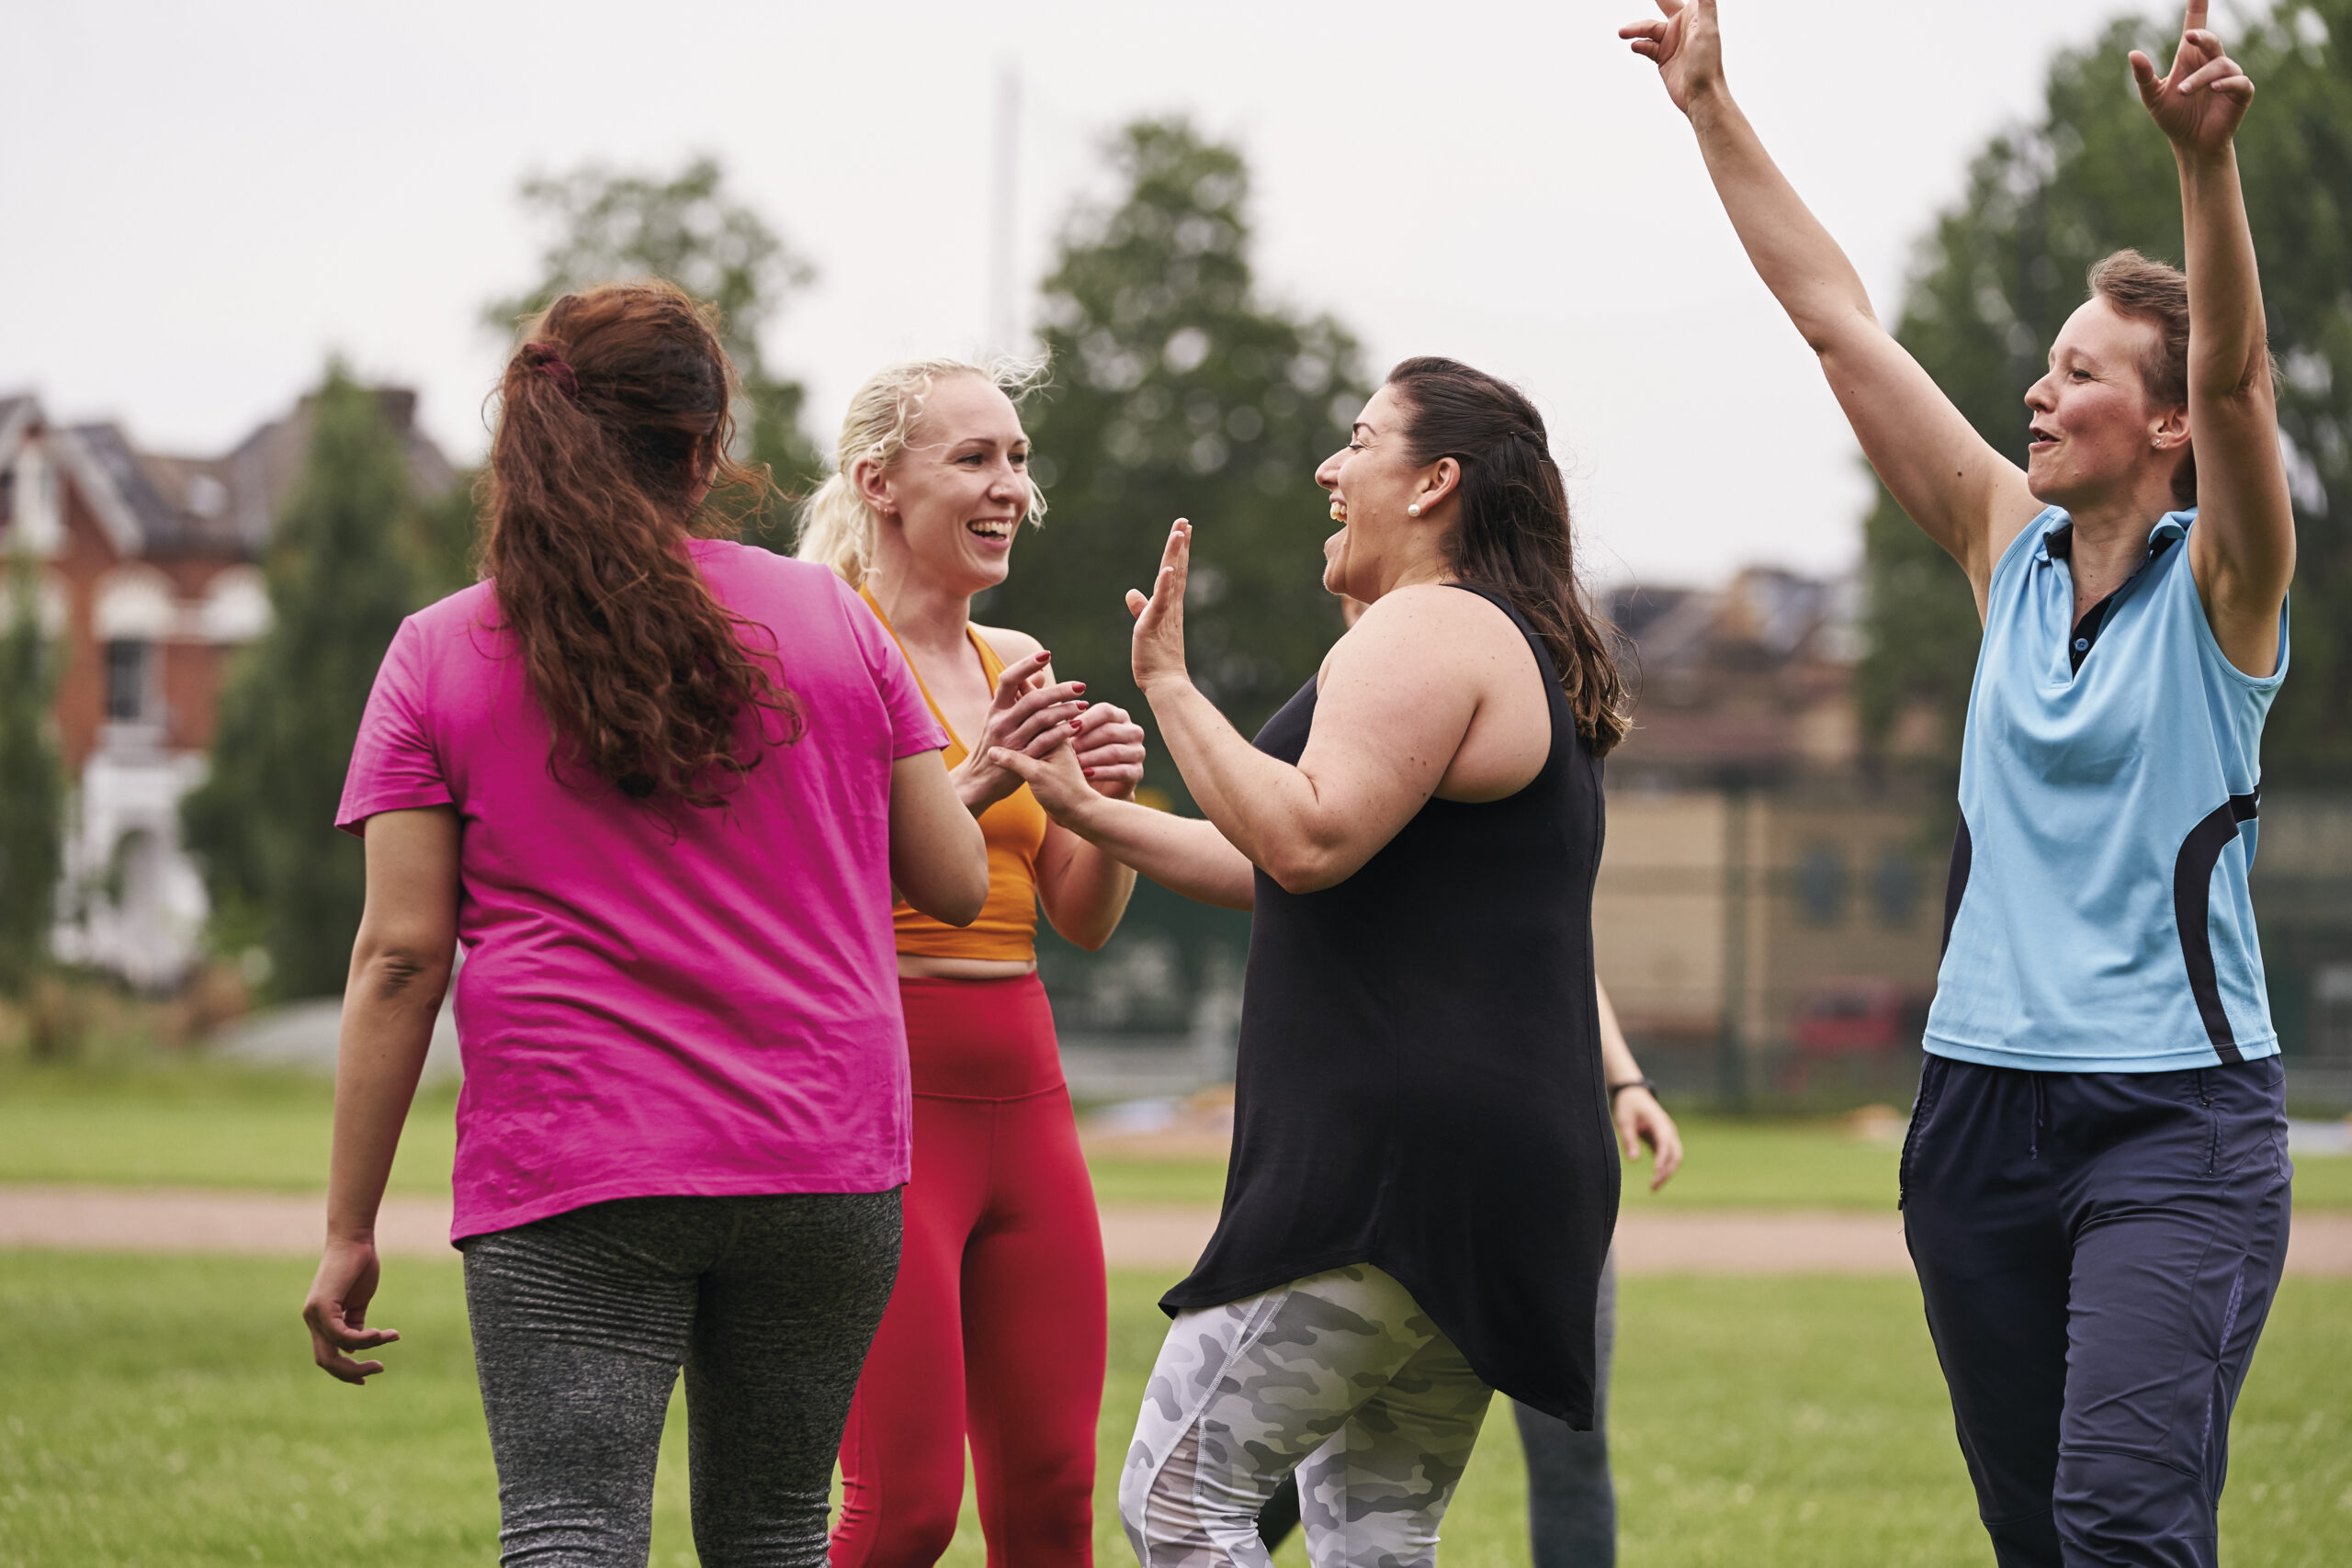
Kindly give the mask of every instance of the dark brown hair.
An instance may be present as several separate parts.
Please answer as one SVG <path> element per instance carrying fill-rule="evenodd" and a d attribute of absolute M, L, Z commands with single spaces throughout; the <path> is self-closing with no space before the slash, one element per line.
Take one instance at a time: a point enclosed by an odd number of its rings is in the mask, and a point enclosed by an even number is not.
<path fill-rule="evenodd" d="M 1624 683 L 1610 649 L 1610 627 L 1586 603 L 1576 576 L 1573 530 L 1565 488 L 1538 412 L 1517 388 L 1442 356 L 1401 361 L 1385 378 L 1406 405 L 1408 423 L 1403 437 L 1409 460 L 1422 466 L 1450 456 L 1461 464 L 1461 520 L 1449 543 L 1450 563 L 1458 580 L 1500 592 L 1524 615 L 1546 645 L 1578 727 L 1596 755 L 1606 755 L 1629 730 Z"/>
<path fill-rule="evenodd" d="M 2120 314 L 2153 324 L 2158 332 L 2158 347 L 2142 356 L 2139 368 L 2147 397 L 2157 408 L 2186 407 L 2188 400 L 2188 362 L 2190 321 L 2188 280 L 2183 272 L 2127 248 L 2111 254 L 2091 266 L 2087 282 L 2093 296 L 2105 300 Z M 2197 484 L 2193 443 L 2184 453 L 2173 478 L 2174 499 L 2183 509 L 2197 504 Z"/>
<path fill-rule="evenodd" d="M 549 767 L 560 777 L 584 771 L 636 798 L 715 807 L 768 744 L 797 739 L 803 727 L 772 647 L 755 657 L 743 644 L 752 626 L 718 604 L 683 547 L 687 538 L 730 533 L 730 523 L 707 504 L 706 492 L 762 494 L 768 481 L 729 457 L 734 376 L 715 331 L 715 312 L 663 281 L 606 285 L 560 298 L 531 323 L 505 371 L 486 479 L 483 561 L 507 625 L 519 640 L 532 690 L 558 735 Z"/>

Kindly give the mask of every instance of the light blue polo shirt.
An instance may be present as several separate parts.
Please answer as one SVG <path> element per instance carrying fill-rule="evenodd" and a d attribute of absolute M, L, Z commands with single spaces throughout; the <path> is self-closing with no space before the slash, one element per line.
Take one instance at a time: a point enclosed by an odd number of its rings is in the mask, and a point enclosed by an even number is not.
<path fill-rule="evenodd" d="M 2169 513 L 2150 534 L 2152 548 L 2170 538 L 2115 595 L 2077 673 L 2068 657 L 2075 628 L 2071 564 L 2049 547 L 2068 514 L 2052 507 L 2028 525 L 1996 562 L 1988 589 L 1984 631 L 1967 713 L 1944 950 L 1924 1043 L 1929 1053 L 1977 1064 L 2054 1071 L 2144 1072 L 2210 1066 L 2277 1052 L 2247 880 L 2256 848 L 2261 728 L 2289 662 L 2283 609 L 2278 670 L 2259 679 L 2236 671 L 2220 649 L 2205 615 L 2184 543 L 2196 512 Z"/>

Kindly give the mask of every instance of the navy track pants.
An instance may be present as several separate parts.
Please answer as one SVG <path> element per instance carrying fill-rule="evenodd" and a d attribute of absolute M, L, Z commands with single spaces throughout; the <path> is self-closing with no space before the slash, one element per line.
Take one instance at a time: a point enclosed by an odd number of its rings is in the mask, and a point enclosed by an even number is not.
<path fill-rule="evenodd" d="M 2289 1239 L 2290 1192 L 2281 1062 L 2274 1056 L 2222 1067 L 2143 1074 L 2041 1073 L 1928 1057 L 1901 1165 L 1905 1232 L 1983 1518 L 2002 1568 L 2213 1568 L 2230 1416 L 2278 1283 Z"/>

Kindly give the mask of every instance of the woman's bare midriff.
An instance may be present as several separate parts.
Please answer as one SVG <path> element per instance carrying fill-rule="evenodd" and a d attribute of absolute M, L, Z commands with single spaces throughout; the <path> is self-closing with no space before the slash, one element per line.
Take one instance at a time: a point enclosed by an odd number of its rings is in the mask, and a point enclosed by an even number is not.
<path fill-rule="evenodd" d="M 1021 961 L 941 957 L 900 953 L 896 956 L 899 978 L 943 978 L 985 980 L 1012 977 L 1033 973 L 1036 967 L 1035 960 Z"/>

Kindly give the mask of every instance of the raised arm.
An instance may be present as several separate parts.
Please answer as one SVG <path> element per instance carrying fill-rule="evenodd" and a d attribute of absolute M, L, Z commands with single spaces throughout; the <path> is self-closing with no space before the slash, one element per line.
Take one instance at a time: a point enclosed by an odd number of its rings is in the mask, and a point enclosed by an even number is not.
<path fill-rule="evenodd" d="M 2189 300 L 2188 412 L 2197 469 L 2199 522 L 2191 536 L 2190 557 L 2210 622 L 2225 655 L 2248 675 L 2267 676 L 2278 665 L 2280 611 L 2295 563 L 2296 546 L 2290 498 L 2278 434 L 2275 394 L 2256 255 L 2242 195 L 2233 138 L 2255 95 L 2254 85 L 2208 29 L 2206 0 L 2193 0 L 2170 71 L 2160 81 L 2148 56 L 2134 50 L 2130 58 L 2144 106 L 2173 143 L 2181 185 Z"/>
<path fill-rule="evenodd" d="M 1296 765 L 1257 750 L 1189 680 L 1183 643 L 1183 606 L 1192 525 L 1181 519 L 1173 525 L 1150 597 L 1130 591 L 1129 608 L 1137 617 L 1133 656 L 1136 682 L 1152 707 L 1164 745 L 1215 829 L 1288 892 L 1313 892 L 1342 883 L 1391 840 L 1441 786 L 1479 708 L 1499 643 L 1488 607 L 1476 597 L 1428 585 L 1394 590 L 1373 606 L 1326 658 L 1311 735 Z"/>
<path fill-rule="evenodd" d="M 1879 322 L 1855 268 L 1772 161 L 1724 84 L 1715 0 L 1657 0 L 1665 17 L 1621 28 L 1635 52 L 1656 62 L 1669 97 L 1692 126 L 1713 186 L 1752 264 L 1813 351 L 1871 465 L 1907 514 L 1966 569 L 1982 609 L 1993 562 L 2039 510 L 2019 468 L 1992 448 Z"/>
<path fill-rule="evenodd" d="M 1019 773 L 1059 829 L 1112 859 L 1193 901 L 1248 912 L 1254 907 L 1255 871 L 1250 862 L 1210 821 L 1181 817 L 1101 793 L 1081 771 L 1083 751 L 1068 747 L 1041 758 L 1001 750 L 998 762 Z"/>

